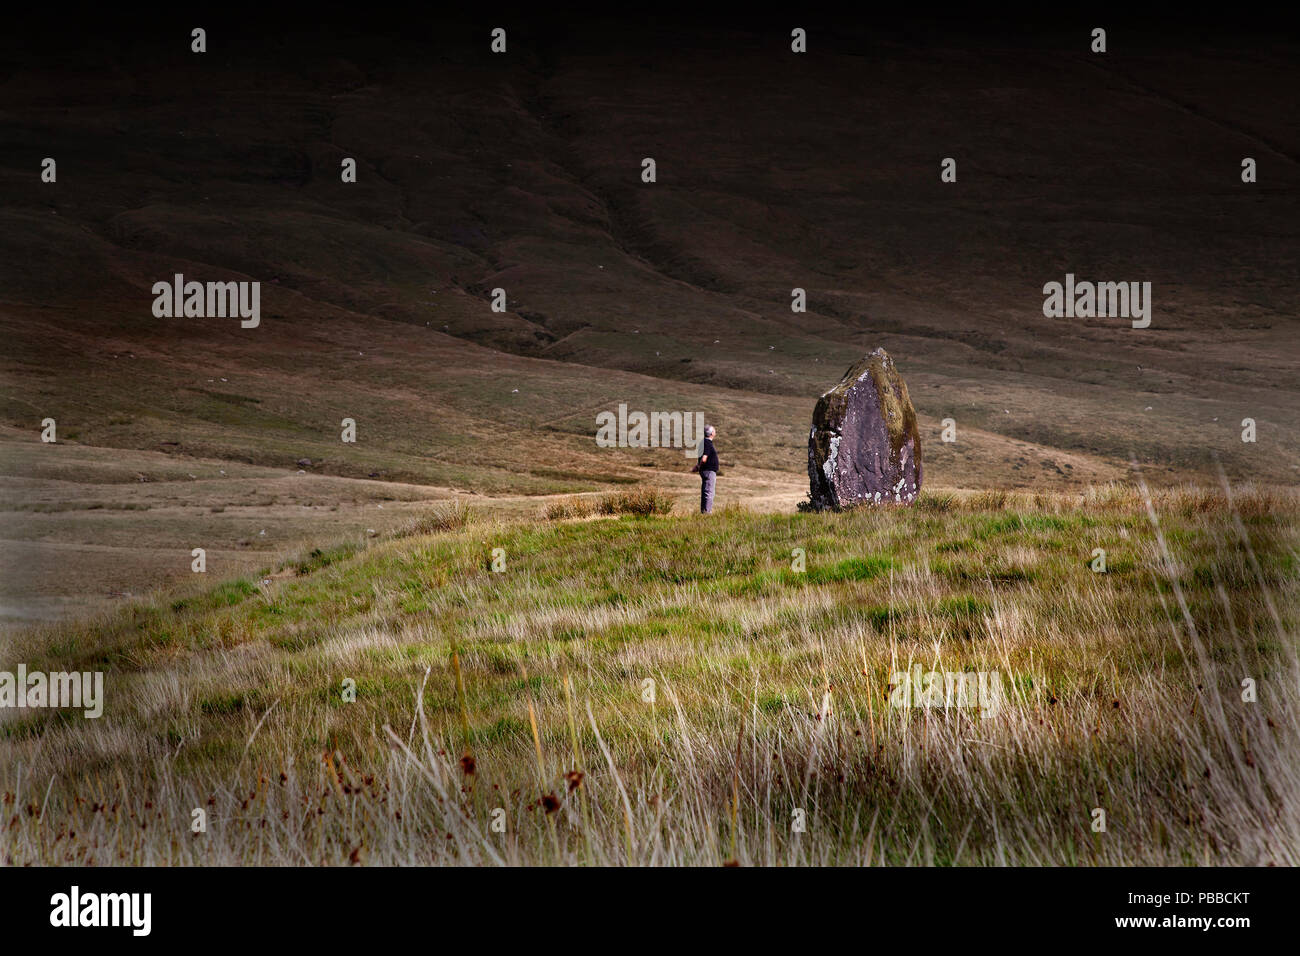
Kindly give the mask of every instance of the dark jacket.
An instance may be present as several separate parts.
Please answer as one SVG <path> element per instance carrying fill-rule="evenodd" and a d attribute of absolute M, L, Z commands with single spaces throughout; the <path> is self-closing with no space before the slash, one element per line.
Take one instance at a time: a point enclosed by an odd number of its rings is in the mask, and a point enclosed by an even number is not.
<path fill-rule="evenodd" d="M 717 453 L 711 440 L 706 437 L 703 441 L 703 446 L 702 455 L 706 460 L 700 465 L 700 472 L 712 471 L 716 474 L 719 470 L 719 459 Z"/>

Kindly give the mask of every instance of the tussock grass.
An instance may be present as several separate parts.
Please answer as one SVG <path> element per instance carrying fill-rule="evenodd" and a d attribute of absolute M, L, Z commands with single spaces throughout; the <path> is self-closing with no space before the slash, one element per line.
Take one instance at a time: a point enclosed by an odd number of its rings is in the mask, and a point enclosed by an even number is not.
<path fill-rule="evenodd" d="M 605 494 L 599 499 L 596 508 L 601 515 L 667 515 L 673 511 L 674 503 L 670 496 L 657 488 L 648 486 L 639 486 L 632 489 Z"/>
<path fill-rule="evenodd" d="M 1296 702 L 1300 507 L 1290 494 L 1174 489 L 1145 498 L 1139 489 L 1116 487 L 1073 496 L 945 494 L 946 505 L 822 514 L 627 515 L 610 521 L 473 525 L 428 536 L 370 542 L 356 553 L 262 585 L 239 581 L 182 602 L 141 603 L 94 626 L 32 630 L 4 647 L 4 665 L 46 670 L 96 665 L 107 670 L 107 714 L 97 722 L 52 711 L 8 711 L 0 725 L 0 779 L 7 820 L 0 847 L 7 863 L 548 864 L 1300 864 L 1300 717 Z M 978 707 L 895 707 L 912 672 L 997 673 L 1006 699 L 986 718 Z M 207 833 L 189 831 L 194 808 L 207 810 Z M 1089 569 L 1093 548 L 1107 550 L 1108 572 Z M 491 549 L 505 549 L 506 572 L 490 571 Z M 1093 809 L 1106 810 L 1106 832 L 1093 832 Z M 1243 702 L 1243 679 L 1255 681 L 1256 701 Z M 355 681 L 356 703 L 343 700 L 344 680 Z"/>
<path fill-rule="evenodd" d="M 425 513 L 415 519 L 398 532 L 398 536 L 424 535 L 460 530 L 469 526 L 475 517 L 470 505 L 462 499 L 455 499 L 450 501 L 437 503 Z"/>
<path fill-rule="evenodd" d="M 547 504 L 542 516 L 549 521 L 557 521 L 588 518 L 594 515 L 610 516 L 625 515 L 666 515 L 672 513 L 674 506 L 671 496 L 657 488 L 643 485 L 631 489 L 604 494 L 594 500 L 576 495 Z"/>
<path fill-rule="evenodd" d="M 586 518 L 597 512 L 596 504 L 588 499 L 577 496 L 570 497 L 550 503 L 545 509 L 543 515 L 546 520 L 553 521 Z"/>

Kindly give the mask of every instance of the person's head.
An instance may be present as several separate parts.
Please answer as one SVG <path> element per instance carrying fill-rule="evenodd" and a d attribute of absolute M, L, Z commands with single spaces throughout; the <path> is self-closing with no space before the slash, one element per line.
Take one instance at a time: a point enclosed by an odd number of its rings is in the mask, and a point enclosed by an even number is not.
<path fill-rule="evenodd" d="M 714 426 L 710 424 L 705 426 L 704 433 L 705 438 L 712 440 L 716 434 L 716 430 Z"/>

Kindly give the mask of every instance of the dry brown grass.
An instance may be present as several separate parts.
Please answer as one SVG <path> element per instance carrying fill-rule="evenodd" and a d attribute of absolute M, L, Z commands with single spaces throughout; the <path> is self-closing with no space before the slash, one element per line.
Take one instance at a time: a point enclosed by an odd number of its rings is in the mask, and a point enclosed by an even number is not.
<path fill-rule="evenodd" d="M 597 507 L 595 503 L 585 498 L 578 496 L 572 496 L 552 502 L 544 509 L 543 516 L 546 520 L 553 521 L 585 518 L 597 513 Z"/>
<path fill-rule="evenodd" d="M 451 501 L 438 503 L 399 531 L 399 536 L 421 535 L 460 530 L 470 526 L 475 514 L 468 503 L 461 499 L 456 499 Z"/>
<path fill-rule="evenodd" d="M 630 490 L 607 493 L 600 498 L 596 505 L 596 510 L 602 515 L 620 515 L 624 514 L 645 516 L 671 514 L 674 507 L 674 500 L 658 488 L 647 486 L 639 486 Z"/>

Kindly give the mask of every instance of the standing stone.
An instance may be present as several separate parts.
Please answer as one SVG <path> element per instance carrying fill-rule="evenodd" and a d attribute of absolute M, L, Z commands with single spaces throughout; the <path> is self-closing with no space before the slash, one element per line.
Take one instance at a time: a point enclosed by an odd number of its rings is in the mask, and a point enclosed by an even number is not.
<path fill-rule="evenodd" d="M 912 503 L 922 485 L 921 447 L 915 412 L 903 380 L 885 349 L 878 348 L 849 369 L 838 384 L 821 396 L 814 411 L 808 449 L 811 505 L 816 510 L 836 510 L 864 503 Z"/>

